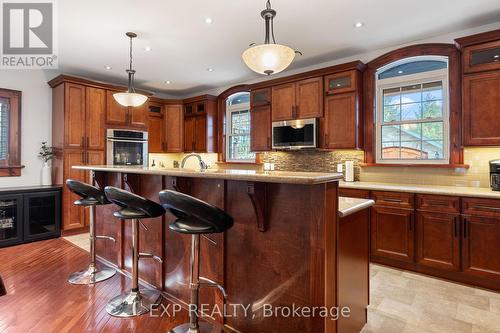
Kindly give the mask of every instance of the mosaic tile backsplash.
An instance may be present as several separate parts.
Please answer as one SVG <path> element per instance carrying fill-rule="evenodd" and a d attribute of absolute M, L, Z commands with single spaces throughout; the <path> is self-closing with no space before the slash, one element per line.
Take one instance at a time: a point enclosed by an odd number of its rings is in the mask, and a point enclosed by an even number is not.
<path fill-rule="evenodd" d="M 354 161 L 355 180 L 359 180 L 360 176 L 360 170 L 359 163 L 362 163 L 364 158 L 364 152 L 355 150 L 319 151 L 321 150 L 302 150 L 298 151 L 269 152 L 262 155 L 264 163 L 275 163 L 275 170 L 288 171 L 299 171 L 322 172 L 336 172 L 337 168 L 337 164 L 343 163 L 350 160 Z"/>

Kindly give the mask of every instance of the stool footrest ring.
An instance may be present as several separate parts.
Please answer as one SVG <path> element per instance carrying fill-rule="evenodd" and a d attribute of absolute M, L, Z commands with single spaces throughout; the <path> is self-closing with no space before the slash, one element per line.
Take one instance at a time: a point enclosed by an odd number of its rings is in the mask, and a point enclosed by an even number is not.
<path fill-rule="evenodd" d="M 139 253 L 139 259 L 144 258 L 149 258 L 153 259 L 158 262 L 161 263 L 164 261 L 158 256 L 148 253 Z"/>
<path fill-rule="evenodd" d="M 227 298 L 228 295 L 223 286 L 216 282 L 207 278 L 203 277 L 199 277 L 199 283 L 198 281 L 199 286 L 206 287 L 214 287 L 219 289 L 224 297 L 225 298 Z"/>
<path fill-rule="evenodd" d="M 109 240 L 115 243 L 116 243 L 116 239 L 114 237 L 108 236 L 95 236 L 95 239 L 104 240 Z"/>

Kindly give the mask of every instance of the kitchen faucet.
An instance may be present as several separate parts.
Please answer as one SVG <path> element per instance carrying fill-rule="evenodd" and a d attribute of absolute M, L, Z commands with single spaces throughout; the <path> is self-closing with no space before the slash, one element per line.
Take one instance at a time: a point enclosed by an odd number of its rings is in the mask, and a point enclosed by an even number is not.
<path fill-rule="evenodd" d="M 199 154 L 192 153 L 187 155 L 182 159 L 181 166 L 181 168 L 184 168 L 186 161 L 191 157 L 197 157 L 199 162 L 200 170 L 201 171 L 208 169 L 208 167 L 206 163 L 204 162 Z"/>

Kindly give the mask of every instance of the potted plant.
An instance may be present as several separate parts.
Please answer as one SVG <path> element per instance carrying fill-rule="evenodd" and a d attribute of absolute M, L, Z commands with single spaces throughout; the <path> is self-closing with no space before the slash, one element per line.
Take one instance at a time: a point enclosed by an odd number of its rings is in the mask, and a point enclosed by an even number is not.
<path fill-rule="evenodd" d="M 39 156 L 42 160 L 43 161 L 41 173 L 41 185 L 52 185 L 51 168 L 50 163 L 49 163 L 54 157 L 54 151 L 53 147 L 51 147 L 47 146 L 47 142 L 42 142 L 39 154 Z"/>

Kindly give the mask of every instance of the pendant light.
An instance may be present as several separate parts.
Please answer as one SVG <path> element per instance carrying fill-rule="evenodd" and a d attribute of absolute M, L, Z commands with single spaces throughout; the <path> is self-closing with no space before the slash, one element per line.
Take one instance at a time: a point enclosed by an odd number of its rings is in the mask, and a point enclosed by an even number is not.
<path fill-rule="evenodd" d="M 279 73 L 287 68 L 292 63 L 296 53 L 303 54 L 285 45 L 277 44 L 275 40 L 274 33 L 273 19 L 276 15 L 276 11 L 271 8 L 270 0 L 267 0 L 266 7 L 261 13 L 262 18 L 265 20 L 265 43 L 257 45 L 253 44 L 241 55 L 246 65 L 252 70 L 258 73 L 268 75 Z"/>
<path fill-rule="evenodd" d="M 146 102 L 148 98 L 147 96 L 140 94 L 135 92 L 134 83 L 134 76 L 136 72 L 132 66 L 132 40 L 137 37 L 137 34 L 132 32 L 127 32 L 126 35 L 130 40 L 130 67 L 126 71 L 128 75 L 128 90 L 125 92 L 117 93 L 113 94 L 114 99 L 121 105 L 127 107 L 136 107 L 140 106 Z"/>

